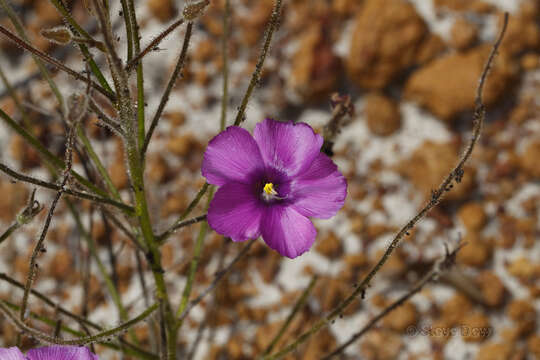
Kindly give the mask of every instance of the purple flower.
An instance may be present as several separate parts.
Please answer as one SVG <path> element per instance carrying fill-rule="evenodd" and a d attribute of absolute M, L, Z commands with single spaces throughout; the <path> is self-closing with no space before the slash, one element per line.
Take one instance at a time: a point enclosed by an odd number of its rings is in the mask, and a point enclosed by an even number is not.
<path fill-rule="evenodd" d="M 290 258 L 294 258 L 306 252 L 313 244 L 316 234 L 315 228 L 308 217 L 327 218 L 334 216 L 344 203 L 347 191 L 347 182 L 330 158 L 320 152 L 323 140 L 310 126 L 304 123 L 285 123 L 267 119 L 256 125 L 253 137 L 245 129 L 235 126 L 229 127 L 210 141 L 203 160 L 202 173 L 210 184 L 220 186 L 208 209 L 208 223 L 217 232 L 229 237 L 234 241 L 243 241 L 261 236 L 269 247 Z"/>
<path fill-rule="evenodd" d="M 44 347 L 28 350 L 26 357 L 17 347 L 5 348 L 0 348 L 0 359 L 3 360 L 98 360 L 98 357 L 85 347 L 73 346 L 65 346 L 53 345 L 55 346 Z"/>

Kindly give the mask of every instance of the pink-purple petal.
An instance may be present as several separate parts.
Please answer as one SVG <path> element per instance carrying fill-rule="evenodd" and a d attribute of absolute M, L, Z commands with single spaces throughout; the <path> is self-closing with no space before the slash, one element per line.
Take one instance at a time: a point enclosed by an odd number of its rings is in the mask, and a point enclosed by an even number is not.
<path fill-rule="evenodd" d="M 261 223 L 261 231 L 263 239 L 268 246 L 284 256 L 291 258 L 295 258 L 310 249 L 316 237 L 316 230 L 310 220 L 296 211 L 293 207 L 282 205 L 275 205 L 267 207 Z"/>
<path fill-rule="evenodd" d="M 233 182 L 224 185 L 219 188 L 210 204 L 207 217 L 210 227 L 220 234 L 230 237 L 233 241 L 243 241 L 256 238 L 260 236 L 260 223 L 263 212 L 263 206 L 258 198 L 254 195 L 253 185 Z"/>
<path fill-rule="evenodd" d="M 216 136 L 210 141 L 204 155 L 202 166 L 202 174 L 210 184 L 220 186 L 232 181 L 248 183 L 250 178 L 253 173 L 265 168 L 258 146 L 249 132 L 242 128 L 235 126 L 231 126 Z"/>
<path fill-rule="evenodd" d="M 292 206 L 301 214 L 305 216 L 326 219 L 335 215 L 344 204 L 347 193 L 347 181 L 337 169 L 337 167 L 330 158 L 325 155 L 320 153 L 306 172 L 301 174 L 291 182 L 291 192 L 292 196 L 295 200 Z"/>
<path fill-rule="evenodd" d="M 24 355 L 22 353 L 17 347 L 12 347 L 8 348 L 0 348 L 0 359 L 3 360 L 26 360 Z"/>
<path fill-rule="evenodd" d="M 32 349 L 27 352 L 27 356 L 28 360 L 98 360 L 97 355 L 93 354 L 88 348 L 80 346 L 65 346 L 56 345 L 52 346 L 44 347 Z"/>
<path fill-rule="evenodd" d="M 267 167 L 272 167 L 284 172 L 290 177 L 292 177 L 308 168 L 319 152 L 323 142 L 323 138 L 319 135 L 315 133 L 311 127 L 305 123 L 281 122 L 270 119 L 265 119 L 264 121 L 257 124 L 254 130 L 254 137 L 259 147 L 263 159 Z"/>

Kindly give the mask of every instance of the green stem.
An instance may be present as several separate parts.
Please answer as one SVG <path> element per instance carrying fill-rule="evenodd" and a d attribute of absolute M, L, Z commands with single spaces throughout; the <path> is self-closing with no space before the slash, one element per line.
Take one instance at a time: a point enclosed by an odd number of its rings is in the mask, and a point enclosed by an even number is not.
<path fill-rule="evenodd" d="M 204 240 L 206 236 L 208 228 L 208 222 L 204 221 L 201 226 L 196 242 L 194 251 L 186 284 L 183 293 L 181 301 L 176 313 L 176 317 L 179 318 L 183 313 L 185 309 L 188 304 L 190 295 L 192 290 L 193 281 L 195 276 L 202 251 Z M 205 210 L 207 210 L 211 201 L 213 197 L 214 191 L 214 187 L 211 187 L 209 192 L 208 199 Z M 183 319 L 180 319 L 178 323 L 178 327 L 182 327 Z"/>
<path fill-rule="evenodd" d="M 119 192 L 113 183 L 107 171 L 99 158 L 95 152 L 92 145 L 90 141 L 86 135 L 83 128 L 82 128 L 81 124 L 78 124 L 76 129 L 77 135 L 82 142 L 84 147 L 90 158 L 96 167 L 104 182 L 114 199 L 121 201 L 121 197 Z"/>

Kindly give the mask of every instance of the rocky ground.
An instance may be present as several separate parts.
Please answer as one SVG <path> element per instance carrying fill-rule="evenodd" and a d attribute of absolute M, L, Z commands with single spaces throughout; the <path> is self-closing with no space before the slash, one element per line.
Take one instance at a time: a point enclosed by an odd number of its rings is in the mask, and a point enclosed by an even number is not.
<path fill-rule="evenodd" d="M 284 259 L 258 241 L 217 290 L 192 312 L 180 337 L 185 353 L 200 359 L 252 359 L 266 347 L 315 273 L 319 276 L 312 293 L 276 349 L 288 343 L 347 296 L 378 259 L 398 229 L 416 213 L 454 165 L 470 134 L 477 81 L 501 23 L 503 10 L 511 13 L 508 30 L 483 94 L 488 113 L 482 135 L 465 170 L 464 178 L 409 236 L 372 283 L 363 300 L 355 301 L 333 325 L 324 329 L 287 358 L 308 360 L 320 359 L 415 283 L 444 252 L 444 243 L 452 247 L 461 239 L 468 244 L 458 254 L 456 267 L 391 314 L 347 351 L 343 359 L 540 359 L 540 164 L 540 6 L 535 0 L 288 0 L 261 81 L 247 110 L 245 126 L 249 130 L 264 117 L 307 122 L 320 131 L 331 116 L 330 97 L 333 92 L 350 95 L 356 111 L 336 139 L 334 158 L 350 184 L 346 204 L 334 219 L 316 222 L 319 237 L 313 249 L 296 260 Z M 207 141 L 219 131 L 222 76 L 221 46 L 223 1 L 213 1 L 195 27 L 184 77 L 179 80 L 149 150 L 146 174 L 153 220 L 158 230 L 164 230 L 179 216 L 204 182 L 199 169 Z M 119 317 L 93 262 L 90 276 L 86 276 L 88 252 L 66 204 L 61 203 L 50 231 L 35 287 L 74 312 L 88 311 L 89 318 L 110 327 Z M 65 136 L 49 87 L 36 76 L 33 60 L 6 40 L 0 38 L 0 66 L 27 106 L 31 131 L 54 153 L 62 156 Z M 248 84 L 272 7 L 272 1 L 232 0 L 229 124 Z M 132 244 L 87 202 L 76 202 L 83 224 L 98 245 L 99 255 L 108 268 L 114 263 L 117 284 L 131 315 L 138 314 L 145 304 Z M 81 59 L 74 47 L 54 45 L 38 34 L 41 29 L 61 24 L 61 18 L 47 1 L 16 0 L 11 2 L 23 17 L 32 42 L 76 69 L 83 70 Z M 181 47 L 184 31 L 181 27 L 144 60 L 148 118 L 152 117 Z M 166 277 L 173 299 L 180 300 L 199 225 L 177 232 L 163 248 Z M 87 117 L 85 128 L 123 198 L 130 201 L 122 145 L 116 136 L 99 125 L 94 114 Z M 0 271 L 24 281 L 32 248 L 46 212 L 0 246 Z M 0 122 L 0 160 L 25 173 L 46 179 L 49 175 L 36 152 L 4 124 Z M 206 288 L 214 274 L 240 251 L 242 244 L 226 243 L 221 236 L 211 232 L 204 246 L 194 296 Z M 174 0 L 141 0 L 136 3 L 144 45 L 179 15 L 180 5 Z M 28 198 L 31 187 L 1 175 L 0 232 L 11 223 Z M 73 16 L 94 32 L 97 27 L 80 1 L 74 1 Z M 9 321 L 0 321 L 0 345 L 13 345 L 17 334 Z M 55 78 L 65 96 L 85 88 L 60 73 Z M 0 108 L 17 119 L 22 118 L 3 86 Z M 18 303 L 21 292 L 0 281 L 0 297 Z M 112 11 L 120 46 L 126 37 L 116 3 Z M 134 328 L 143 345 L 152 346 L 147 322 Z M 54 316 L 54 311 L 33 299 L 31 311 Z M 53 194 L 38 188 L 38 200 L 49 205 Z M 104 359 L 116 359 L 109 350 L 97 345 L 95 351 Z M 84 158 L 76 157 L 75 168 L 83 172 Z M 1 13 L 0 23 L 10 28 L 9 19 Z M 192 346 L 199 335 L 202 340 L 197 348 Z M 152 277 L 146 272 L 147 285 L 151 287 Z M 192 215 L 204 212 L 201 204 Z"/>

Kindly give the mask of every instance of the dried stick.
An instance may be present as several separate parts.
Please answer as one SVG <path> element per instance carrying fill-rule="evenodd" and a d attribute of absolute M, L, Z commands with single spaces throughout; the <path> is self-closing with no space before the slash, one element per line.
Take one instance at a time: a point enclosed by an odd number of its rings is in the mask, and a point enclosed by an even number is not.
<path fill-rule="evenodd" d="M 265 31 L 265 39 L 264 44 L 256 65 L 250 82 L 238 111 L 234 124 L 237 127 L 244 119 L 244 114 L 250 97 L 255 87 L 259 82 L 264 62 L 269 49 L 273 34 L 278 27 L 281 8 L 282 0 L 276 0 L 268 26 Z"/>
<path fill-rule="evenodd" d="M 446 192 L 451 190 L 453 181 L 460 182 L 463 176 L 464 172 L 463 168 L 470 156 L 474 147 L 480 136 L 483 122 L 485 115 L 485 107 L 482 100 L 483 89 L 487 75 L 506 30 L 509 15 L 505 12 L 503 26 L 499 36 L 494 45 L 486 63 L 479 81 L 475 103 L 475 109 L 473 117 L 473 133 L 470 141 L 457 164 L 454 168 L 444 180 L 437 190 L 433 191 L 431 198 L 418 214 L 412 219 L 398 232 L 385 252 L 377 263 L 355 290 L 333 310 L 325 317 L 317 322 L 308 330 L 299 336 L 294 342 L 287 346 L 277 353 L 263 358 L 266 359 L 277 359 L 281 358 L 292 351 L 299 345 L 303 343 L 322 328 L 331 323 L 331 321 L 341 314 L 345 308 L 355 300 L 359 295 L 364 294 L 371 281 L 376 274 L 385 263 L 404 236 L 408 235 L 410 230 L 434 207 L 440 202 Z"/>

